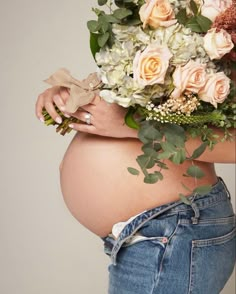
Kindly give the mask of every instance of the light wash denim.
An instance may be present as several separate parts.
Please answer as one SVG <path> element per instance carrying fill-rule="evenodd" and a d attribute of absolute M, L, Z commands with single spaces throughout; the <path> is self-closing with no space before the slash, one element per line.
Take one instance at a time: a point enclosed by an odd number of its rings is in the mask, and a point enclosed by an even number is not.
<path fill-rule="evenodd" d="M 231 203 L 229 193 L 223 181 L 219 179 L 218 183 L 214 185 L 210 193 L 202 196 L 198 195 L 190 196 L 191 205 L 187 205 L 180 201 L 152 209 L 137 216 L 122 230 L 116 241 L 110 236 L 104 238 L 105 253 L 110 255 L 112 263 L 109 267 L 109 294 L 219 294 L 232 273 L 235 262 L 235 244 L 236 240 L 235 217 Z"/>

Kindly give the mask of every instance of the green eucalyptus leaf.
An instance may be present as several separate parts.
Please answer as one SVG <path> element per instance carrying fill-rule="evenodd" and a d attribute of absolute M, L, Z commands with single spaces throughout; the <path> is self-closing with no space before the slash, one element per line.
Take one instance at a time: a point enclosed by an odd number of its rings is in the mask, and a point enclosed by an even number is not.
<path fill-rule="evenodd" d="M 160 143 L 163 150 L 170 153 L 171 154 L 175 153 L 177 149 L 174 144 L 171 143 L 167 141 L 163 142 Z"/>
<path fill-rule="evenodd" d="M 133 26 L 140 25 L 142 23 L 140 19 L 141 18 L 130 18 L 132 19 L 128 19 L 126 22 L 126 25 Z"/>
<path fill-rule="evenodd" d="M 98 44 L 101 48 L 104 47 L 108 40 L 110 35 L 107 31 L 105 34 L 100 34 L 98 37 Z"/>
<path fill-rule="evenodd" d="M 159 178 L 157 174 L 155 173 L 151 174 L 147 174 L 149 175 L 145 176 L 144 181 L 145 183 L 150 184 L 156 184 L 154 183 L 158 182 Z"/>
<path fill-rule="evenodd" d="M 93 33 L 98 31 L 99 27 L 99 22 L 94 20 L 91 20 L 87 22 L 87 26 L 90 32 Z"/>
<path fill-rule="evenodd" d="M 194 166 L 190 166 L 187 170 L 187 175 L 191 176 L 192 177 L 200 179 L 200 178 L 204 177 L 205 174 L 204 173 L 198 166 L 192 165 Z"/>
<path fill-rule="evenodd" d="M 192 204 L 190 200 L 185 196 L 181 193 L 180 192 L 179 196 L 182 202 L 187 205 L 191 205 Z"/>
<path fill-rule="evenodd" d="M 163 178 L 164 178 L 162 173 L 158 171 L 153 172 L 157 175 L 159 180 L 163 180 Z"/>
<path fill-rule="evenodd" d="M 109 0 L 98 0 L 98 5 L 101 6 L 105 5 L 108 1 Z"/>
<path fill-rule="evenodd" d="M 121 8 L 124 7 L 129 8 L 129 7 L 131 8 L 136 6 L 134 2 L 133 4 L 133 0 L 115 0 L 116 7 L 117 6 Z"/>
<path fill-rule="evenodd" d="M 194 14 L 195 15 L 199 14 L 198 13 L 198 7 L 195 1 L 193 0 L 190 1 L 190 6 L 192 11 Z"/>
<path fill-rule="evenodd" d="M 143 151 L 145 155 L 152 157 L 155 157 L 153 158 L 157 157 L 157 153 L 150 144 L 144 144 L 142 147 L 142 151 Z"/>
<path fill-rule="evenodd" d="M 159 153 L 157 158 L 160 160 L 167 159 L 169 159 L 172 155 L 173 153 L 168 151 L 164 151 L 164 152 Z"/>
<path fill-rule="evenodd" d="M 197 15 L 196 18 L 197 22 L 201 28 L 202 31 L 201 32 L 205 33 L 211 28 L 212 22 L 211 20 L 206 17 L 202 15 Z"/>
<path fill-rule="evenodd" d="M 134 168 L 130 167 L 127 168 L 130 174 L 135 175 L 139 175 L 140 173 L 140 171 Z"/>
<path fill-rule="evenodd" d="M 98 36 L 99 36 L 98 34 L 90 33 L 90 49 L 92 54 L 95 60 L 95 56 L 98 51 L 99 53 L 100 47 L 98 44 Z"/>
<path fill-rule="evenodd" d="M 110 26 L 110 24 L 106 22 L 103 22 L 101 25 L 100 31 L 104 34 L 105 33 L 109 30 Z"/>
<path fill-rule="evenodd" d="M 140 155 L 137 157 L 137 161 L 141 168 L 144 169 L 149 169 L 153 167 L 154 167 L 155 163 L 154 159 L 152 157 L 145 155 Z"/>
<path fill-rule="evenodd" d="M 163 132 L 167 142 L 171 143 L 176 146 L 180 147 L 184 147 L 184 143 L 186 139 L 185 129 L 180 126 L 175 124 L 168 124 L 164 127 L 163 128 Z"/>
<path fill-rule="evenodd" d="M 202 32 L 202 29 L 197 20 L 197 16 L 192 17 L 188 22 L 187 21 L 186 27 L 191 29 L 193 32 L 200 33 Z"/>
<path fill-rule="evenodd" d="M 140 140 L 144 143 L 149 143 L 147 142 L 158 140 L 156 141 L 161 141 L 163 136 L 160 131 L 156 129 L 153 125 L 149 123 L 150 124 L 143 123 L 145 124 L 142 124 L 139 130 L 138 136 Z"/>
<path fill-rule="evenodd" d="M 204 195 L 210 192 L 212 188 L 212 186 L 208 185 L 203 185 L 205 186 L 200 186 L 194 189 L 193 192 L 201 195 Z"/>
<path fill-rule="evenodd" d="M 161 150 L 162 148 L 160 143 L 154 143 L 153 145 L 153 149 L 157 152 Z"/>
<path fill-rule="evenodd" d="M 116 9 L 113 13 L 113 16 L 118 19 L 121 20 L 127 17 L 128 16 L 133 14 L 134 13 L 130 10 L 125 8 L 118 8 L 120 9 Z"/>
<path fill-rule="evenodd" d="M 203 142 L 196 150 L 195 149 L 190 159 L 194 159 L 198 158 L 201 154 L 203 154 L 206 149 L 207 145 L 208 145 L 207 142 Z"/>
<path fill-rule="evenodd" d="M 185 161 L 186 157 L 185 153 L 185 149 L 181 149 L 179 150 L 172 155 L 171 158 L 170 158 L 173 163 L 177 164 L 181 164 Z"/>
<path fill-rule="evenodd" d="M 187 13 L 186 9 L 182 9 L 177 13 L 176 18 L 180 24 L 185 25 L 188 21 Z"/>
<path fill-rule="evenodd" d="M 156 164 L 156 165 L 162 169 L 168 170 L 168 168 L 167 164 L 161 161 L 157 161 Z"/>
<path fill-rule="evenodd" d="M 105 14 L 100 17 L 102 20 L 103 21 L 105 21 L 109 23 L 117 23 L 120 21 L 112 15 L 109 15 Z"/>

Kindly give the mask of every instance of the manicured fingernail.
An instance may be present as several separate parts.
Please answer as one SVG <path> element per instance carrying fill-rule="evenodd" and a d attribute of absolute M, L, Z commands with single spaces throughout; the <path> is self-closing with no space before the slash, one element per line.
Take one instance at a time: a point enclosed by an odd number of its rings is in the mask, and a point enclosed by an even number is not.
<path fill-rule="evenodd" d="M 71 128 L 74 128 L 74 125 L 73 124 L 69 124 L 70 129 Z"/>
<path fill-rule="evenodd" d="M 44 123 L 44 119 L 45 118 L 41 117 L 38 119 L 43 123 Z"/>
<path fill-rule="evenodd" d="M 65 113 L 64 112 L 64 116 L 67 118 L 70 118 L 70 115 L 69 115 Z"/>
<path fill-rule="evenodd" d="M 59 124 L 63 123 L 62 122 L 62 118 L 61 117 L 58 117 L 54 120 Z"/>
<path fill-rule="evenodd" d="M 61 111 L 65 111 L 65 107 L 63 106 L 61 106 L 60 109 Z"/>

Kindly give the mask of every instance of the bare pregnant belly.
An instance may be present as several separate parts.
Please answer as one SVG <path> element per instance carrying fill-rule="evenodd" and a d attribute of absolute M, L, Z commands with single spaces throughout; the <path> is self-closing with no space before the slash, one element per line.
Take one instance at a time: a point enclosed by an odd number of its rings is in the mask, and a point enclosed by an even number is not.
<path fill-rule="evenodd" d="M 131 175 L 127 170 L 129 166 L 138 168 L 136 161 L 136 157 L 141 154 L 141 143 L 135 139 L 118 139 L 82 134 L 77 134 L 72 141 L 67 150 L 64 157 L 60 172 L 62 193 L 66 204 L 73 216 L 83 225 L 91 231 L 100 236 L 104 236 L 111 232 L 112 225 L 120 221 L 124 221 L 131 217 L 145 210 L 170 202 L 178 200 L 178 196 L 179 192 L 187 194 L 181 183 L 186 183 L 190 188 L 194 188 L 194 180 L 182 176 L 190 162 L 177 166 L 169 164 L 170 170 L 164 172 L 164 180 L 152 185 L 143 183 L 143 175 L 135 176 Z M 214 184 L 217 180 L 213 165 L 206 163 L 197 163 L 205 172 L 206 176 L 198 184 Z"/>

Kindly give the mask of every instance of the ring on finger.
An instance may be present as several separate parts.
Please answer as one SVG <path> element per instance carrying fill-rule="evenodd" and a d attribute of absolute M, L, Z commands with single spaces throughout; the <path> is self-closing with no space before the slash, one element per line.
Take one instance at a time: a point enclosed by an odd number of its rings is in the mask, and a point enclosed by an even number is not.
<path fill-rule="evenodd" d="M 85 114 L 85 120 L 86 124 L 90 125 L 91 123 L 91 112 L 90 114 L 89 112 Z"/>

